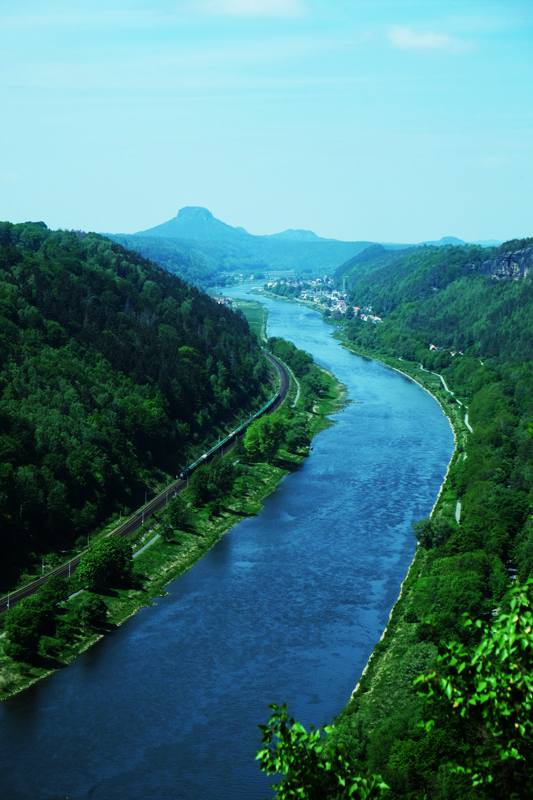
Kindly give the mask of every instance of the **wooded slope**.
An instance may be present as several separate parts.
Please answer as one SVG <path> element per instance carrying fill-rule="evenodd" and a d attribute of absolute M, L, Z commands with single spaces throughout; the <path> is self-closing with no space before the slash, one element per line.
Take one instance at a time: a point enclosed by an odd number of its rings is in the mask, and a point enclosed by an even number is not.
<path fill-rule="evenodd" d="M 44 552 L 67 548 L 115 510 L 132 507 L 145 500 L 142 479 L 160 469 L 174 474 L 185 461 L 187 448 L 199 447 L 208 432 L 215 437 L 215 427 L 263 399 L 266 370 L 256 339 L 250 335 L 245 319 L 141 257 L 99 235 L 48 230 L 44 223 L 0 223 L 0 579 L 8 586 L 21 568 Z"/>
<path fill-rule="evenodd" d="M 381 347 L 412 359 L 421 359 L 431 344 L 444 348 L 445 353 L 434 357 L 432 363 L 441 367 L 451 364 L 449 350 L 460 351 L 483 360 L 491 358 L 500 363 L 511 360 L 520 362 L 533 359 L 533 284 L 527 268 L 502 270 L 501 261 L 531 263 L 533 239 L 508 242 L 498 248 L 484 248 L 473 245 L 417 248 L 406 255 L 372 248 L 353 259 L 335 273 L 340 285 L 345 278 L 350 303 L 363 308 L 370 305 L 374 314 L 384 319 L 375 331 L 355 320 L 351 336 L 371 346 L 373 341 Z"/>
<path fill-rule="evenodd" d="M 388 798 L 426 797 L 435 800 L 482 800 L 512 796 L 514 770 L 497 755 L 482 726 L 442 713 L 430 733 L 417 725 L 422 715 L 422 703 L 413 686 L 413 677 L 437 667 L 437 643 L 458 640 L 473 649 L 477 642 L 475 631 L 463 626 L 463 613 L 488 621 L 508 606 L 510 581 L 516 575 L 521 582 L 533 576 L 533 527 L 531 512 L 533 480 L 531 428 L 533 417 L 533 288 L 529 272 L 533 240 L 520 240 L 490 251 L 472 246 L 419 249 L 397 259 L 383 253 L 347 268 L 351 302 L 362 307 L 368 304 L 385 321 L 376 324 L 356 318 L 342 323 L 347 338 L 368 355 L 373 355 L 423 381 L 453 413 L 460 430 L 459 447 L 453 457 L 445 489 L 432 518 L 415 525 L 420 546 L 383 640 L 379 642 L 357 693 L 336 722 L 335 733 L 358 768 L 380 773 L 391 788 Z M 468 775 L 453 775 L 442 766 L 455 759 L 461 764 L 467 744 L 494 764 L 494 784 L 473 789 Z M 433 370 L 441 374 L 454 395 L 447 393 Z M 472 433 L 460 424 L 467 411 Z M 533 775 L 530 762 L 524 766 L 528 775 Z M 441 349 L 428 350 L 431 343 Z"/>

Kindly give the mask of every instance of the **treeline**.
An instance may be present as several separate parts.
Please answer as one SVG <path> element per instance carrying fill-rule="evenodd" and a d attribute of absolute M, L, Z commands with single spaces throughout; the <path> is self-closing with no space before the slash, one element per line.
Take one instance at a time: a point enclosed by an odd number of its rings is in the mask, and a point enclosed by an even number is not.
<path fill-rule="evenodd" d="M 533 480 L 531 426 L 533 419 L 533 348 L 531 280 L 503 282 L 481 273 L 482 263 L 492 256 L 485 248 L 467 247 L 424 248 L 376 267 L 355 281 L 352 297 L 385 318 L 382 325 L 372 326 L 356 319 L 344 322 L 344 334 L 360 351 L 398 366 L 423 382 L 433 379 L 432 389 L 443 403 L 453 406 L 456 416 L 467 413 L 472 432 L 454 455 L 444 493 L 432 518 L 414 525 L 419 545 L 414 563 L 383 640 L 376 647 L 368 669 L 354 697 L 336 721 L 332 741 L 343 744 L 353 769 L 381 775 L 390 788 L 385 797 L 425 797 L 435 800 L 456 800 L 511 797 L 516 767 L 500 761 L 496 748 L 486 739 L 483 722 L 445 713 L 444 705 L 437 706 L 432 728 L 419 727 L 425 707 L 412 682 L 418 674 L 438 670 L 444 681 L 451 664 L 438 663 L 437 655 L 447 642 L 456 641 L 472 654 L 479 640 L 476 627 L 464 627 L 462 614 L 490 623 L 508 606 L 510 580 L 533 578 L 533 527 L 531 509 Z M 494 782 L 474 788 L 470 776 L 442 768 L 449 762 L 465 763 L 467 750 L 490 760 Z M 447 393 L 430 371 L 439 372 L 454 394 Z M 517 243 L 500 247 L 499 252 L 512 252 Z M 446 349 L 429 351 L 430 342 Z"/>
<path fill-rule="evenodd" d="M 49 230 L 44 223 L 0 224 L 0 547 L 2 552 L 0 579 L 5 589 L 12 585 L 21 569 L 35 563 L 43 553 L 70 548 L 114 511 L 130 509 L 144 499 L 143 479 L 161 470 L 174 474 L 213 429 L 235 418 L 239 410 L 257 408 L 268 392 L 266 367 L 255 337 L 250 334 L 246 320 L 152 263 L 97 234 Z"/>
<path fill-rule="evenodd" d="M 282 297 L 289 299 L 295 299 L 300 296 L 301 291 L 310 288 L 309 283 L 301 283 L 296 286 L 286 283 L 277 283 L 272 286 L 264 285 L 264 290 Z"/>
<path fill-rule="evenodd" d="M 311 277 L 328 271 L 368 246 L 369 242 L 345 242 L 333 240 L 304 240 L 271 236 L 255 236 L 238 233 L 226 239 L 192 239 L 140 234 L 108 234 L 112 240 L 149 258 L 159 265 L 190 282 L 200 286 L 221 285 L 223 273 L 252 274 L 258 279 L 260 274 L 275 271 L 297 270 L 299 274 Z"/>

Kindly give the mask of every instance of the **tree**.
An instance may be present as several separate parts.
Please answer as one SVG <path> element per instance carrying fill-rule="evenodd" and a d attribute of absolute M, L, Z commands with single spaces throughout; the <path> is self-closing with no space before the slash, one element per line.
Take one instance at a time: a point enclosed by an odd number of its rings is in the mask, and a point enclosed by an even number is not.
<path fill-rule="evenodd" d="M 189 512 L 186 501 L 184 499 L 181 495 L 177 495 L 167 506 L 167 516 L 170 523 L 173 528 L 183 530 L 187 525 L 189 517 Z"/>
<path fill-rule="evenodd" d="M 46 635 L 54 635 L 56 630 L 58 606 L 68 598 L 69 591 L 67 582 L 58 576 L 51 576 L 45 584 L 33 595 L 25 599 L 7 614 L 6 621 L 6 631 L 8 638 L 7 654 L 17 661 L 30 662 L 35 658 L 38 650 L 41 636 Z"/>
<path fill-rule="evenodd" d="M 26 601 L 23 601 L 7 613 L 5 627 L 8 643 L 5 648 L 5 653 L 15 660 L 30 663 L 34 660 L 38 650 L 40 638 L 42 631 L 42 623 L 35 611 Z"/>
<path fill-rule="evenodd" d="M 435 517 L 433 518 L 425 518 L 413 523 L 413 532 L 420 545 L 426 549 L 430 549 L 438 547 L 444 544 L 450 538 L 457 526 L 454 525 L 444 517 Z"/>
<path fill-rule="evenodd" d="M 212 461 L 209 467 L 209 485 L 213 499 L 223 500 L 229 497 L 232 492 L 236 478 L 236 470 L 230 458 L 223 459 L 219 456 L 215 456 Z"/>
<path fill-rule="evenodd" d="M 233 488 L 236 477 L 236 471 L 230 459 L 226 458 L 214 457 L 212 461 L 208 464 L 195 471 L 191 479 L 190 484 L 192 494 L 195 505 L 202 505 L 209 502 L 221 501 L 229 496 Z"/>
<path fill-rule="evenodd" d="M 474 786 L 484 784 L 484 790 L 495 797 L 530 798 L 533 775 L 533 604 L 531 598 L 533 580 L 524 585 L 514 587 L 511 591 L 510 612 L 501 614 L 491 625 L 465 615 L 465 626 L 478 632 L 479 644 L 472 651 L 461 643 L 451 642 L 439 646 L 437 669 L 415 679 L 420 695 L 428 700 L 423 724 L 429 732 L 435 725 L 435 711 L 444 712 L 451 717 L 459 715 L 474 724 L 477 735 L 473 741 L 467 742 L 463 760 L 451 765 L 454 772 L 469 774 Z"/>
<path fill-rule="evenodd" d="M 100 597 L 93 595 L 89 595 L 84 601 L 80 607 L 78 614 L 81 624 L 86 627 L 99 627 L 105 623 L 107 616 L 107 607 L 104 601 Z"/>
<path fill-rule="evenodd" d="M 301 447 L 308 447 L 311 441 L 307 427 L 303 422 L 292 427 L 287 431 L 285 439 L 287 446 L 291 452 L 296 452 Z"/>
<path fill-rule="evenodd" d="M 189 483 L 190 492 L 192 496 L 192 500 L 195 506 L 200 506 L 209 501 L 211 495 L 210 493 L 208 469 L 206 465 L 194 471 Z"/>
<path fill-rule="evenodd" d="M 174 540 L 174 529 L 172 525 L 166 517 L 161 526 L 160 530 L 160 534 L 164 542 L 168 543 Z"/>
<path fill-rule="evenodd" d="M 257 459 L 263 457 L 270 463 L 278 449 L 286 429 L 286 422 L 283 416 L 278 412 L 272 414 L 256 420 L 248 427 L 244 441 L 244 445 L 247 452 L 251 457 Z"/>
<path fill-rule="evenodd" d="M 379 776 L 359 776 L 346 759 L 340 746 L 330 744 L 320 734 L 332 732 L 331 726 L 324 726 L 316 731 L 312 725 L 309 732 L 299 723 L 288 716 L 286 703 L 282 707 L 272 703 L 269 707 L 273 711 L 268 724 L 258 726 L 262 732 L 262 748 L 255 754 L 260 763 L 260 769 L 270 776 L 280 772 L 283 776 L 279 783 L 271 785 L 276 791 L 276 800 L 328 800 L 340 787 L 344 789 L 343 797 L 351 798 L 356 797 L 365 800 L 381 797 L 387 788 Z"/>
<path fill-rule="evenodd" d="M 81 560 L 76 572 L 80 584 L 88 588 L 93 588 L 97 586 L 112 586 L 130 580 L 132 575 L 132 546 L 122 537 L 115 537 L 111 539 L 106 539 L 98 544 L 82 556 Z"/>
<path fill-rule="evenodd" d="M 469 722 L 469 735 L 462 743 L 456 760 L 448 765 L 452 772 L 469 777 L 474 787 L 482 787 L 484 797 L 526 800 L 530 799 L 533 776 L 533 604 L 532 599 L 533 579 L 525 585 L 514 587 L 510 593 L 510 612 L 501 614 L 491 625 L 464 615 L 465 625 L 477 632 L 479 642 L 473 649 L 455 641 L 438 645 L 437 668 L 415 678 L 419 696 L 425 700 L 424 718 L 418 725 L 435 734 L 460 717 Z M 276 800 L 326 800 L 332 797 L 378 797 L 388 789 L 379 776 L 358 774 L 357 768 L 345 759 L 340 745 L 320 736 L 320 732 L 333 733 L 329 726 L 308 733 L 300 723 L 288 718 L 287 707 L 273 704 L 269 707 L 273 712 L 268 725 L 260 725 L 263 747 L 257 754 L 261 769 L 268 774 L 281 773 L 283 777 L 276 786 Z"/>
<path fill-rule="evenodd" d="M 67 581 L 56 575 L 52 575 L 38 591 L 37 595 L 43 604 L 48 606 L 55 612 L 58 605 L 66 601 L 69 596 L 69 587 Z"/>

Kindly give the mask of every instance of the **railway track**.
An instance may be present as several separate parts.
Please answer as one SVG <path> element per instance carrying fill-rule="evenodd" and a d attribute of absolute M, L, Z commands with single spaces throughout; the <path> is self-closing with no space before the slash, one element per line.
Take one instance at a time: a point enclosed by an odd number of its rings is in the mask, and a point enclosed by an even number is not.
<path fill-rule="evenodd" d="M 146 504 L 120 525 L 113 530 L 109 537 L 122 536 L 127 538 L 137 531 L 151 515 L 165 507 L 172 499 L 186 488 L 188 480 L 180 478 L 172 483 L 162 492 Z M 33 594 L 51 577 L 55 575 L 67 579 L 74 573 L 86 550 L 40 578 L 0 598 L 0 614 L 4 613 L 25 598 Z M 290 382 L 289 374 L 284 365 L 265 351 L 265 356 L 278 372 L 280 379 L 280 383 L 277 400 L 271 405 L 265 413 L 271 413 L 278 409 L 288 393 Z M 225 453 L 234 447 L 235 441 L 223 448 Z"/>

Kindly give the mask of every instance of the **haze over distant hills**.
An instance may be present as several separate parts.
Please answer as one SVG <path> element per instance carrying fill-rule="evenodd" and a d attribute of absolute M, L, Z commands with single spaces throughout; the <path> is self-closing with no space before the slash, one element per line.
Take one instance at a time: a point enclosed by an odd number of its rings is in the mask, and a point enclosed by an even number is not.
<path fill-rule="evenodd" d="M 134 236 L 150 237 L 155 236 L 169 238 L 194 239 L 204 241 L 243 241 L 259 239 L 281 240 L 305 242 L 322 242 L 350 244 L 336 239 L 319 237 L 314 231 L 299 229 L 288 229 L 283 232 L 258 236 L 249 233 L 242 227 L 233 227 L 214 217 L 208 209 L 202 207 L 188 206 L 179 210 L 177 216 L 166 222 L 143 231 L 137 232 Z M 418 246 L 424 245 L 465 245 L 465 241 L 453 236 L 445 236 L 438 240 L 428 240 L 418 243 Z M 379 243 L 386 248 L 399 248 L 417 246 L 415 243 L 386 243 Z M 496 246 L 503 243 L 499 240 L 481 240 L 470 243 L 486 246 Z M 353 245 L 361 242 L 352 242 Z"/>
<path fill-rule="evenodd" d="M 212 213 L 206 208 L 190 206 L 180 209 L 176 217 L 163 223 L 146 230 L 138 232 L 134 235 L 145 237 L 157 237 L 187 239 L 192 239 L 204 241 L 240 241 L 251 236 L 244 228 L 231 226 L 214 217 Z"/>
<path fill-rule="evenodd" d="M 219 220 L 206 208 L 190 206 L 180 209 L 176 217 L 166 222 L 135 234 L 144 237 L 159 236 L 167 238 L 173 238 L 192 239 L 206 241 L 245 241 L 251 239 L 270 239 L 300 241 L 327 242 L 338 242 L 339 240 L 321 238 L 311 231 L 289 229 L 283 232 L 262 236 L 256 236 L 247 232 L 243 227 L 233 227 Z"/>
<path fill-rule="evenodd" d="M 167 270 L 200 287 L 223 285 L 229 272 L 258 277 L 293 270 L 302 277 L 330 274 L 341 265 L 376 243 L 368 241 L 345 241 L 323 238 L 309 230 L 291 229 L 268 235 L 252 235 L 242 227 L 233 227 L 218 219 L 206 208 L 191 206 L 180 209 L 175 217 L 161 224 L 134 234 L 107 234 L 115 241 L 130 249 L 135 250 Z M 384 250 L 396 251 L 425 244 L 441 245 L 465 243 L 454 237 L 444 237 L 437 242 L 423 242 L 418 245 L 382 243 Z"/>
<path fill-rule="evenodd" d="M 203 287 L 224 284 L 224 275 L 230 273 L 262 275 L 293 270 L 299 274 L 308 276 L 330 273 L 338 266 L 368 247 L 372 243 L 368 241 L 347 242 L 321 238 L 311 231 L 290 229 L 276 234 L 261 236 L 252 235 L 241 227 L 233 227 L 215 218 L 209 210 L 201 207 L 185 207 L 171 220 L 135 234 L 107 234 L 115 241 L 130 249 L 135 250 L 164 268 L 195 284 Z"/>

